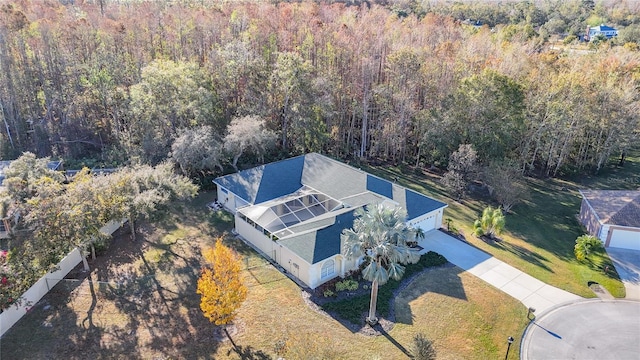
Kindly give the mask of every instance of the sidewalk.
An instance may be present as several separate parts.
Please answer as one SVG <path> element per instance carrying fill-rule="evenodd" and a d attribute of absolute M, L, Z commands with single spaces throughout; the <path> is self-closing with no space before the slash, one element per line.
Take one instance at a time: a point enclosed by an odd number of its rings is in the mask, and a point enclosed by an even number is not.
<path fill-rule="evenodd" d="M 520 301 L 527 307 L 535 308 L 537 314 L 541 314 L 547 310 L 560 304 L 581 299 L 579 296 L 546 284 L 519 270 L 464 242 L 454 238 L 440 231 L 430 231 L 419 243 L 425 253 L 429 251 L 434 251 L 446 257 L 449 262 L 476 276 Z"/>

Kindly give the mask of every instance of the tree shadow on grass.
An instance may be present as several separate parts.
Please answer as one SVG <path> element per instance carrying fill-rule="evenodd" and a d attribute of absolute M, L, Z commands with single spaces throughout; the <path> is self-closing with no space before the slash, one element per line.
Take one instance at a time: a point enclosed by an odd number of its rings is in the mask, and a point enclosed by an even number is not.
<path fill-rule="evenodd" d="M 109 359 L 120 356 L 131 358 L 140 358 L 137 333 L 118 326 L 103 326 L 93 318 L 100 299 L 99 292 L 92 281 L 86 279 L 82 281 L 61 281 L 47 294 L 17 323 L 1 338 L 0 358 L 7 359 Z"/>
<path fill-rule="evenodd" d="M 231 348 L 227 353 L 227 357 L 233 352 L 239 355 L 242 360 L 270 360 L 273 358 L 261 350 L 257 350 L 250 346 L 245 346 L 237 345 L 236 349 Z"/>
<path fill-rule="evenodd" d="M 551 269 L 543 262 L 548 262 L 547 258 L 537 253 L 531 251 L 521 246 L 517 245 L 504 241 L 499 241 L 489 240 L 484 242 L 494 247 L 500 248 L 513 254 L 528 262 L 533 264 L 543 269 L 552 273 L 555 272 Z"/>
<path fill-rule="evenodd" d="M 408 357 L 413 358 L 412 354 L 401 344 L 396 340 L 382 328 L 381 327 L 380 331 L 384 337 L 388 340 L 401 351 Z"/>
<path fill-rule="evenodd" d="M 400 288 L 393 300 L 394 302 L 394 313 L 396 323 L 412 325 L 415 318 L 411 311 L 410 303 L 422 296 L 428 293 L 435 293 L 466 301 L 468 300 L 460 275 L 464 270 L 450 263 L 440 267 L 430 268 L 413 278 L 409 279 L 403 288 Z M 424 287 L 424 283 L 418 278 L 421 276 L 432 276 L 433 273 L 438 279 L 429 287 Z"/>

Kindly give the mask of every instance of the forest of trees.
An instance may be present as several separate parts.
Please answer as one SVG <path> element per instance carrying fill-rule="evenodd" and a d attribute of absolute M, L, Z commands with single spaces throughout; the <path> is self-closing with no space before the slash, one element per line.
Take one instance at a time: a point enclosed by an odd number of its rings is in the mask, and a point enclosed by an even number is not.
<path fill-rule="evenodd" d="M 293 2 L 143 1 L 17 1 L 0 4 L 0 159 L 14 159 L 26 151 L 79 164 L 121 165 L 158 164 L 171 157 L 185 174 L 220 172 L 222 168 L 317 150 L 342 159 L 354 158 L 446 168 L 451 154 L 464 144 L 473 146 L 482 165 L 508 161 L 524 173 L 554 177 L 568 172 L 591 172 L 599 170 L 609 158 L 639 144 L 640 16 L 634 1 L 597 2 L 586 0 L 491 3 L 430 1 Z M 619 38 L 574 48 L 567 46 L 590 25 L 604 22 L 620 28 Z M 484 26 L 468 25 L 467 18 Z"/>

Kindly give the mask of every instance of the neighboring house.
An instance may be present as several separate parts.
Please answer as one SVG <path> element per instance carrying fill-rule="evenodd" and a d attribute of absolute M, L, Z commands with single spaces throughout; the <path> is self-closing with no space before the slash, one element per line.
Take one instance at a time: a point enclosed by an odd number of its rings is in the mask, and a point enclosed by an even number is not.
<path fill-rule="evenodd" d="M 580 221 L 587 229 L 590 234 L 597 237 L 603 242 L 605 247 L 613 247 L 640 250 L 640 191 L 596 190 L 581 190 L 580 192 L 583 198 L 580 211 Z"/>
<path fill-rule="evenodd" d="M 587 27 L 585 37 L 585 41 L 591 41 L 599 35 L 604 35 L 608 40 L 618 35 L 618 30 L 614 28 L 602 24 L 602 25 L 595 27 Z"/>
<path fill-rule="evenodd" d="M 354 219 L 353 211 L 368 204 L 381 203 L 404 208 L 408 214 L 408 225 L 421 228 L 425 232 L 439 228 L 442 222 L 443 210 L 447 205 L 416 192 L 319 154 L 311 153 L 217 178 L 213 181 L 217 186 L 218 201 L 226 209 L 235 214 L 235 229 L 238 234 L 310 288 L 314 288 L 333 278 L 344 275 L 359 265 L 357 259 L 348 259 L 341 254 L 342 245 L 340 235 L 343 229 L 352 227 Z"/>

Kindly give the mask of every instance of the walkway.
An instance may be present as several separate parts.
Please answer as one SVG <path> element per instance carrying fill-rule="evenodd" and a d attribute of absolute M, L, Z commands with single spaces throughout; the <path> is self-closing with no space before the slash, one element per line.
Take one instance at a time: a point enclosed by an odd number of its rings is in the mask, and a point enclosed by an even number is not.
<path fill-rule="evenodd" d="M 581 299 L 579 296 L 546 284 L 538 280 L 476 248 L 464 242 L 454 238 L 440 231 L 432 231 L 427 233 L 425 238 L 419 241 L 419 245 L 425 249 L 421 252 L 433 251 L 445 256 L 449 262 L 476 276 L 522 302 L 527 307 L 535 308 L 537 314 L 541 314 L 551 308 L 560 304 Z"/>

